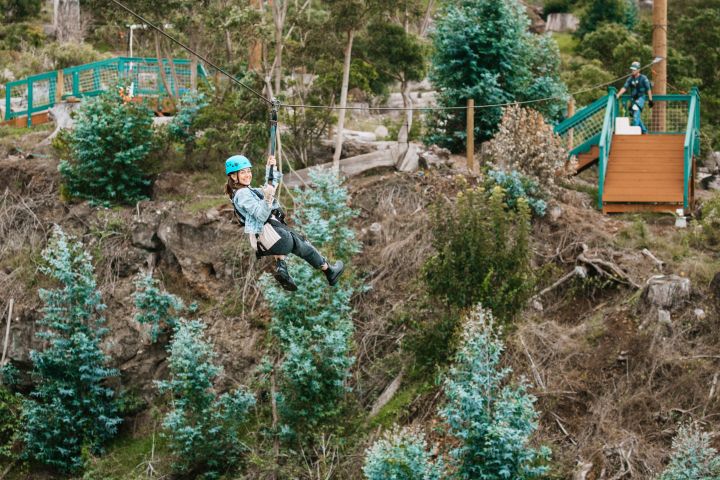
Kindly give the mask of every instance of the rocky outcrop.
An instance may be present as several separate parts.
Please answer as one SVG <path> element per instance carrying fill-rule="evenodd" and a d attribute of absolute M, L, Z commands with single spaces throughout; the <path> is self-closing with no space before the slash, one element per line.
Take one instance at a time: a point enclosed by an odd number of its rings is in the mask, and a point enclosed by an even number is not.
<path fill-rule="evenodd" d="M 579 26 L 579 20 L 575 15 L 568 13 L 552 13 L 548 15 L 545 27 L 545 32 L 575 32 Z"/>

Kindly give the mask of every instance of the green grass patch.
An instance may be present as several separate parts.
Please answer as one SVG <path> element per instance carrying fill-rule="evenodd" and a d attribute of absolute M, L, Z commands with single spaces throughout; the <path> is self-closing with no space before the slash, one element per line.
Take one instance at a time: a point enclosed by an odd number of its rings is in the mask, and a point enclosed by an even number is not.
<path fill-rule="evenodd" d="M 139 478 L 158 478 L 168 475 L 171 471 L 170 453 L 165 442 L 158 433 L 137 437 L 131 435 L 120 437 L 108 445 L 106 453 L 102 456 L 91 458 L 86 472 L 83 478 L 88 479 L 98 479 L 133 480 Z M 153 475 L 148 475 L 149 471 L 153 471 Z"/>
<path fill-rule="evenodd" d="M 559 48 L 562 55 L 574 55 L 575 49 L 579 44 L 579 40 L 575 36 L 570 33 L 556 33 L 556 32 L 551 34 L 557 43 Z"/>
<path fill-rule="evenodd" d="M 395 395 L 379 412 L 375 417 L 370 420 L 369 427 L 374 428 L 381 426 L 385 429 L 391 428 L 393 424 L 399 422 L 403 417 L 408 415 L 411 404 L 420 397 L 433 391 L 436 387 L 432 384 L 426 381 L 417 381 L 401 388 Z"/>

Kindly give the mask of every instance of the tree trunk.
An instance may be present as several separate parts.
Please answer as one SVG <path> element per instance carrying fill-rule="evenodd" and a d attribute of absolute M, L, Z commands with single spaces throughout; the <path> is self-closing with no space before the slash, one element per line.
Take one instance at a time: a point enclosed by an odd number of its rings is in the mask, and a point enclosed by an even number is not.
<path fill-rule="evenodd" d="M 275 90 L 276 94 L 279 94 L 281 90 L 282 70 L 282 57 L 284 46 L 284 39 L 283 34 L 289 2 L 289 0 L 274 0 L 272 5 L 273 11 L 273 16 L 275 27 L 275 59 L 274 63 L 275 73 Z"/>
<path fill-rule="evenodd" d="M 354 37 L 354 30 L 347 31 L 348 41 L 344 53 L 344 65 L 340 101 L 340 108 L 338 116 L 338 124 L 337 128 L 335 149 L 333 159 L 333 170 L 339 174 L 339 162 L 341 154 L 343 141 L 343 133 L 347 102 L 351 56 Z"/>
<path fill-rule="evenodd" d="M 412 126 L 413 118 L 412 101 L 409 90 L 409 83 L 406 79 L 401 82 L 401 93 L 403 101 L 403 108 L 405 108 L 405 123 L 402 125 L 398 134 L 398 143 L 408 143 L 410 130 Z"/>
<path fill-rule="evenodd" d="M 70 42 L 80 42 L 82 39 L 82 32 L 80 14 L 80 7 L 79 0 L 53 0 L 53 24 L 57 41 L 61 43 Z"/>
<path fill-rule="evenodd" d="M 159 33 L 155 31 L 154 37 L 155 41 L 156 59 L 157 57 L 158 67 L 163 85 L 172 103 L 174 109 L 176 109 L 176 105 L 169 86 L 165 70 L 165 66 L 162 58 Z"/>

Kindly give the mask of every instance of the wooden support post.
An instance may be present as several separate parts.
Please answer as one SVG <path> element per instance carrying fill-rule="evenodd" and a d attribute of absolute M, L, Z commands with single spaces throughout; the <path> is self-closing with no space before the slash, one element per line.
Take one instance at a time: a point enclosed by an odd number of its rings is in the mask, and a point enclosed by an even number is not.
<path fill-rule="evenodd" d="M 467 165 L 468 171 L 473 172 L 475 168 L 474 161 L 475 148 L 474 145 L 474 99 L 467 99 L 467 106 L 466 114 L 467 118 L 467 136 L 466 143 Z"/>
<path fill-rule="evenodd" d="M 55 91 L 55 104 L 62 103 L 62 98 L 64 91 L 64 74 L 62 69 L 57 71 Z"/>
<path fill-rule="evenodd" d="M 654 85 L 652 90 L 654 95 L 665 95 L 667 92 L 667 31 L 668 27 L 667 10 L 667 0 L 655 0 L 653 3 L 653 53 L 655 58 L 660 57 L 663 59 L 652 67 Z M 666 102 L 658 102 L 655 106 L 652 113 L 653 123 L 660 132 L 666 131 Z"/>
<path fill-rule="evenodd" d="M 571 118 L 575 113 L 576 106 L 574 97 L 570 97 L 567 108 L 567 118 Z M 569 151 L 574 148 L 574 129 L 572 128 L 568 130 L 567 150 Z"/>
<path fill-rule="evenodd" d="M 0 366 L 4 365 L 7 354 L 10 336 L 12 315 L 13 315 L 13 308 L 14 300 L 12 297 L 9 302 L 8 315 L 7 317 L 6 328 L 3 345 L 2 355 L 0 358 Z"/>

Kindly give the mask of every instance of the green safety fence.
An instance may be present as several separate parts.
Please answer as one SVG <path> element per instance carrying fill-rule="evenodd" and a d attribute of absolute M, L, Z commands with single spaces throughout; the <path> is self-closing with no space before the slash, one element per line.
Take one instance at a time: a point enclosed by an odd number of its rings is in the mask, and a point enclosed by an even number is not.
<path fill-rule="evenodd" d="M 133 84 L 133 95 L 143 97 L 155 97 L 178 96 L 191 89 L 192 64 L 189 60 L 175 59 L 171 62 L 164 58 L 160 63 L 156 58 L 132 57 L 119 57 L 32 76 L 22 80 L 6 83 L 4 120 L 27 116 L 28 127 L 32 125 L 32 115 L 49 109 L 58 101 L 72 97 L 79 98 L 96 96 L 121 84 Z M 207 79 L 207 74 L 202 64 L 197 64 L 197 79 Z M 164 71 L 168 86 L 167 90 L 161 77 Z"/>

